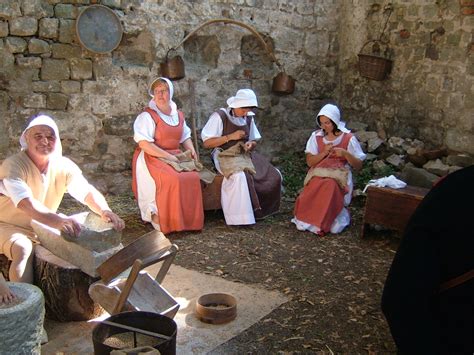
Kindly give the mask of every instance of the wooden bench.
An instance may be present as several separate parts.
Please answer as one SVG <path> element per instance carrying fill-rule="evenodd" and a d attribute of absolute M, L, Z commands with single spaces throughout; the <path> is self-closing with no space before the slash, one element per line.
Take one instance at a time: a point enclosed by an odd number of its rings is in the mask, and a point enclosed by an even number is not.
<path fill-rule="evenodd" d="M 429 190 L 425 188 L 412 186 L 407 186 L 401 189 L 396 189 L 384 187 L 378 187 L 370 186 L 367 190 L 367 195 L 361 233 L 361 237 L 363 238 L 370 224 L 374 224 L 382 226 L 402 232 L 403 231 L 411 216 L 417 207 Z"/>
<path fill-rule="evenodd" d="M 218 173 L 215 177 L 212 183 L 205 185 L 202 189 L 203 206 L 204 210 L 217 210 L 221 209 L 221 188 L 222 182 L 224 177 Z"/>

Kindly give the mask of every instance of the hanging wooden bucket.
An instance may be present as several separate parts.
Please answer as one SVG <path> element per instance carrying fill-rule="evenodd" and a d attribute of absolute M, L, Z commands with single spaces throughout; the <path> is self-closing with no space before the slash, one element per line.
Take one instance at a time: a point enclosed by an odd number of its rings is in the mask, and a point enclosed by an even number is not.
<path fill-rule="evenodd" d="M 277 75 L 273 80 L 272 91 L 279 94 L 290 94 L 294 92 L 295 86 L 295 79 L 288 75 L 284 72 L 281 72 L 277 74 Z"/>
<path fill-rule="evenodd" d="M 178 55 L 170 59 L 166 58 L 165 62 L 160 64 L 160 68 L 162 76 L 170 79 L 171 80 L 177 80 L 181 79 L 185 77 L 185 71 L 184 62 L 180 55 Z"/>

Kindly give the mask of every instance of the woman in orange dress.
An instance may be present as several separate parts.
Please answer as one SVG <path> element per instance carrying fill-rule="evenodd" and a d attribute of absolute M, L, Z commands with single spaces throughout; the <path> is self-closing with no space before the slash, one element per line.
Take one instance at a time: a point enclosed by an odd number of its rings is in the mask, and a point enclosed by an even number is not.
<path fill-rule="evenodd" d="M 175 155 L 181 153 L 180 144 L 186 150 L 190 151 L 193 158 L 197 157 L 191 138 L 191 131 L 185 122 L 183 114 L 172 100 L 173 94 L 173 86 L 170 80 L 161 77 L 154 80 L 150 86 L 149 93 L 152 98 L 142 113 L 138 115 L 134 123 L 134 139 L 138 145 L 134 153 L 132 165 L 133 179 L 132 188 L 140 208 L 142 220 L 152 223 L 155 229 L 160 230 L 165 233 L 188 230 L 199 230 L 203 228 L 204 216 L 200 180 L 197 172 L 178 172 L 170 165 L 159 159 L 160 158 L 175 162 L 179 161 Z"/>
<path fill-rule="evenodd" d="M 322 129 L 313 132 L 306 145 L 306 162 L 310 168 L 308 177 L 314 175 L 305 186 L 302 192 L 298 197 L 295 205 L 293 222 L 299 230 L 306 230 L 322 236 L 327 232 L 340 233 L 350 222 L 349 211 L 344 207 L 350 204 L 353 186 L 350 167 L 359 170 L 362 166 L 362 162 L 366 157 L 356 137 L 352 135 L 340 118 L 340 112 L 337 106 L 328 103 L 320 111 L 317 116 L 317 123 Z M 341 184 L 343 177 L 346 181 Z M 337 182 L 337 175 L 341 176 Z"/>

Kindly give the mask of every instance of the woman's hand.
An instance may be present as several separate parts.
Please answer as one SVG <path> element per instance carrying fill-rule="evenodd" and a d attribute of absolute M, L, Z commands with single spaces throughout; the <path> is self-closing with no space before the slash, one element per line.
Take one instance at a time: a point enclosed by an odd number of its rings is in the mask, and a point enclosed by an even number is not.
<path fill-rule="evenodd" d="M 249 141 L 244 144 L 244 150 L 247 152 L 253 150 L 256 146 L 258 144 L 254 141 Z"/>
<path fill-rule="evenodd" d="M 101 218 L 105 221 L 109 223 L 112 223 L 114 229 L 118 231 L 120 231 L 124 229 L 125 225 L 124 221 L 117 215 L 111 211 L 109 210 L 104 210 L 103 212 L 102 210 Z"/>
<path fill-rule="evenodd" d="M 333 148 L 332 150 L 337 157 L 346 157 L 347 155 L 347 150 L 346 150 L 342 148 Z"/>
<path fill-rule="evenodd" d="M 228 135 L 227 136 L 229 140 L 233 140 L 235 141 L 240 140 L 244 138 L 246 134 L 245 135 L 245 131 L 241 130 L 237 130 Z"/>
<path fill-rule="evenodd" d="M 332 153 L 333 149 L 339 149 L 337 148 L 333 148 L 333 144 L 331 143 L 327 143 L 329 144 L 325 144 L 324 147 L 323 152 L 322 152 L 324 157 L 326 157 Z"/>

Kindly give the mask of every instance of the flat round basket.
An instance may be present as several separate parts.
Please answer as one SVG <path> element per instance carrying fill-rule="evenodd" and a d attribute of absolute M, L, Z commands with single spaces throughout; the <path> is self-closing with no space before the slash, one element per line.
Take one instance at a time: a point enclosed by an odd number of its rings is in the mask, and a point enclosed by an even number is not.
<path fill-rule="evenodd" d="M 119 19 L 115 13 L 108 7 L 101 5 L 91 5 L 81 12 L 76 22 L 76 31 L 80 44 L 91 52 L 102 54 L 111 52 L 119 45 L 122 38 L 123 29 Z"/>

